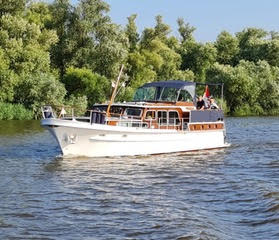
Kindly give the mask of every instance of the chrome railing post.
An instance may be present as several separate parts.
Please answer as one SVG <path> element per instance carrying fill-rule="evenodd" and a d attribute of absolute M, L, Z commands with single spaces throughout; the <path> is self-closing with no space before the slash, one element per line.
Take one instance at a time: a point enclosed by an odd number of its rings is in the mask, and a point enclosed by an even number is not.
<path fill-rule="evenodd" d="M 90 110 L 90 123 L 92 126 L 92 111 L 94 110 Z"/>

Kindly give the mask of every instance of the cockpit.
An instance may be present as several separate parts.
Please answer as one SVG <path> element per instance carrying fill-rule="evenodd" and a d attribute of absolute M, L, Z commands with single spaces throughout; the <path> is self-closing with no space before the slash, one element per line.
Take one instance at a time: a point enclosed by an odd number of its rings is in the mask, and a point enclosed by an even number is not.
<path fill-rule="evenodd" d="M 137 90 L 134 96 L 134 101 L 149 102 L 176 102 L 180 101 L 187 102 L 193 102 L 195 95 L 195 83 L 176 80 L 171 80 L 173 81 L 162 81 L 158 82 L 148 83 L 137 89 Z"/>

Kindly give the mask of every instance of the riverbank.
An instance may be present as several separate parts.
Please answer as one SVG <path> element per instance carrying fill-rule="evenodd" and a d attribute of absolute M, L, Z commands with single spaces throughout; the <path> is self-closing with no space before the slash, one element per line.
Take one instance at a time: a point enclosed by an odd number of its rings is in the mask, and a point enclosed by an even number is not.
<path fill-rule="evenodd" d="M 35 119 L 35 117 L 32 111 L 28 109 L 26 109 L 23 105 L 19 104 L 3 103 L 0 102 L 0 120 L 30 120 Z M 229 117 L 247 117 L 252 116 L 256 117 L 273 116 L 279 116 L 279 109 L 274 109 L 268 112 L 254 112 L 247 106 L 240 109 L 233 113 L 226 113 L 226 107 L 224 110 L 226 116 Z"/>
<path fill-rule="evenodd" d="M 27 109 L 22 105 L 20 104 L 2 103 L 0 101 L 0 120 L 30 120 L 34 118 L 33 112 L 31 110 Z"/>

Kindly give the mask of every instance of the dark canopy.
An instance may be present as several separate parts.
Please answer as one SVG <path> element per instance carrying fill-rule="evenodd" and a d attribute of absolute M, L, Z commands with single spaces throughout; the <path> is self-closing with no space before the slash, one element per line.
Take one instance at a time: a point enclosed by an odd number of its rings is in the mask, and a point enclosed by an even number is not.
<path fill-rule="evenodd" d="M 187 89 L 188 86 L 192 86 L 195 87 L 196 83 L 194 82 L 190 82 L 179 80 L 170 80 L 166 81 L 162 81 L 147 83 L 142 86 L 143 87 L 162 87 L 160 88 L 167 87 L 179 89 Z"/>
<path fill-rule="evenodd" d="M 141 88 L 146 88 L 150 87 L 161 88 L 161 89 L 166 88 L 172 88 L 180 90 L 185 90 L 189 92 L 193 99 L 194 99 L 195 95 L 196 82 L 190 82 L 179 80 L 169 80 L 167 81 L 161 81 L 148 83 L 144 84 Z"/>

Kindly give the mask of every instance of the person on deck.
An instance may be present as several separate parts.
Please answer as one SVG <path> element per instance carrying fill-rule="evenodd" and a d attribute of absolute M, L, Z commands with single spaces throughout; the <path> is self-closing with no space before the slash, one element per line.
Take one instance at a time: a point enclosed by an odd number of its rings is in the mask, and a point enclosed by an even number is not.
<path fill-rule="evenodd" d="M 218 105 L 216 103 L 213 97 L 210 97 L 210 109 L 219 109 Z"/>
<path fill-rule="evenodd" d="M 196 107 L 197 107 L 198 110 L 204 110 L 205 108 L 205 103 L 202 96 L 199 96 Z"/>

